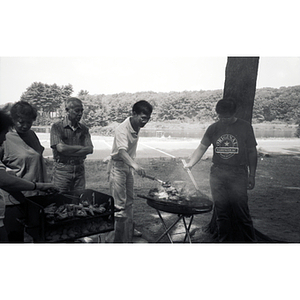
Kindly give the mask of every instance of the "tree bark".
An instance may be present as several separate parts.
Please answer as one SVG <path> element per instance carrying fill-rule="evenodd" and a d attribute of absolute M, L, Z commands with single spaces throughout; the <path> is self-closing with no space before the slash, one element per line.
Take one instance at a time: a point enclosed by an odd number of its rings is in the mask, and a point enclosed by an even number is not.
<path fill-rule="evenodd" d="M 227 62 L 225 73 L 225 82 L 224 86 L 223 97 L 231 97 L 235 99 L 237 104 L 237 110 L 236 117 L 248 121 L 250 124 L 252 120 L 252 115 L 255 95 L 256 89 L 256 85 L 258 69 L 259 57 L 228 57 Z"/>
<path fill-rule="evenodd" d="M 254 101 L 256 88 L 256 84 L 258 69 L 259 57 L 228 57 L 225 72 L 225 81 L 223 94 L 223 98 L 228 97 L 234 98 L 237 104 L 237 108 L 236 117 L 248 121 L 251 125 Z M 217 237 L 217 231 L 216 214 L 214 208 L 212 218 L 206 230 L 215 236 L 213 237 Z"/>

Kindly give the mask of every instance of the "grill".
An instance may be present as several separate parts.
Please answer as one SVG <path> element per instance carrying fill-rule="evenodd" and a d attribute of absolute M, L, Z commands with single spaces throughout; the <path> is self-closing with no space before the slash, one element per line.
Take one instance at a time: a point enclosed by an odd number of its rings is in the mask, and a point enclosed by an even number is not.
<path fill-rule="evenodd" d="M 185 200 L 175 201 L 169 200 L 165 201 L 164 199 L 156 199 L 152 197 L 143 195 L 138 195 L 139 197 L 147 200 L 147 204 L 153 208 L 162 211 L 175 214 L 191 215 L 198 214 L 206 213 L 211 211 L 213 205 L 211 201 L 207 198 L 195 197 L 191 197 L 190 200 Z"/>
<path fill-rule="evenodd" d="M 154 242 L 159 242 L 164 236 L 168 237 L 170 242 L 173 243 L 172 237 L 169 233 L 180 220 L 182 220 L 184 225 L 185 231 L 186 233 L 183 242 L 185 242 L 187 238 L 191 244 L 190 230 L 193 222 L 194 215 L 206 213 L 210 212 L 212 210 L 213 204 L 207 197 L 192 197 L 188 200 L 173 201 L 160 199 L 156 199 L 149 196 L 142 195 L 138 195 L 138 197 L 143 198 L 147 200 L 147 204 L 156 210 L 159 217 L 162 223 L 164 230 L 163 234 Z M 167 225 L 160 211 L 162 211 L 173 214 L 177 214 L 177 218 L 173 224 Z M 190 218 L 189 224 L 186 223 L 186 218 Z"/>
<path fill-rule="evenodd" d="M 51 243 L 66 242 L 70 242 L 83 237 L 94 235 L 114 230 L 114 212 L 116 211 L 114 207 L 114 199 L 109 195 L 99 192 L 91 190 L 85 190 L 81 198 L 62 194 L 57 194 L 38 196 L 28 197 L 24 203 L 25 209 L 25 219 L 21 221 L 27 233 L 32 237 L 34 242 L 47 242 Z M 45 208 L 53 203 L 58 207 L 62 205 L 67 205 L 77 207 L 83 199 L 90 204 L 100 205 L 106 209 L 103 213 L 98 212 L 94 212 L 94 215 L 79 216 L 71 215 L 67 218 L 62 220 L 53 220 L 49 221 Z"/>

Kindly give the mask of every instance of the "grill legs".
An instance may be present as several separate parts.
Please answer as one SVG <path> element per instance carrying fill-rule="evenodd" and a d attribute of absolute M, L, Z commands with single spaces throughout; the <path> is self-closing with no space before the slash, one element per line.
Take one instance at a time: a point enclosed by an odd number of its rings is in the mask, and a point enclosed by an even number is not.
<path fill-rule="evenodd" d="M 172 243 L 173 243 L 173 241 L 170 234 L 169 233 L 180 220 L 183 220 L 185 231 L 186 232 L 185 237 L 183 242 L 185 242 L 188 236 L 189 243 L 191 243 L 191 239 L 190 234 L 189 232 L 192 224 L 193 219 L 193 215 L 192 215 L 188 225 L 187 226 L 186 219 L 184 218 L 188 217 L 182 214 L 179 214 L 177 219 L 168 227 L 167 226 L 159 210 L 156 210 L 158 214 L 163 225 L 165 231 L 164 232 L 155 242 L 156 243 L 160 241 L 164 236 L 168 236 L 169 241 Z"/>

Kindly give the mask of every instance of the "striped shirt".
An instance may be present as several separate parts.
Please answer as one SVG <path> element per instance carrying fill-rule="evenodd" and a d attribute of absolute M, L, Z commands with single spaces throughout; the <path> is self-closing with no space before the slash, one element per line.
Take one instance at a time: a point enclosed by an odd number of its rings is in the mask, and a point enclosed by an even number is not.
<path fill-rule="evenodd" d="M 93 147 L 88 127 L 80 123 L 79 122 L 77 128 L 72 127 L 69 120 L 65 117 L 64 119 L 53 124 L 51 128 L 50 139 L 50 145 L 53 151 L 53 156 L 55 160 L 60 158 L 67 159 L 74 159 L 78 160 L 87 158 L 85 154 L 83 157 L 75 156 L 73 157 L 68 155 L 67 157 L 63 155 L 56 150 L 56 144 L 62 143 L 68 145 L 74 145 L 89 146 Z"/>

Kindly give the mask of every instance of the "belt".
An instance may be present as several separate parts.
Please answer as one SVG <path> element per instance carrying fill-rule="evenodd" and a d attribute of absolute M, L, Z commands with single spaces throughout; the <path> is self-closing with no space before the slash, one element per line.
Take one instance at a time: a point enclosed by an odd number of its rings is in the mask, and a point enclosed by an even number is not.
<path fill-rule="evenodd" d="M 125 162 L 123 160 L 118 158 L 113 158 L 112 156 L 111 160 L 114 161 L 118 161 Z"/>
<path fill-rule="evenodd" d="M 84 163 L 84 159 L 76 159 L 62 158 L 58 158 L 57 157 L 56 162 L 65 164 L 74 165 L 79 165 Z"/>
<path fill-rule="evenodd" d="M 216 167 L 222 169 L 243 169 L 247 170 L 247 165 L 236 165 L 220 164 L 214 164 L 211 166 Z"/>

